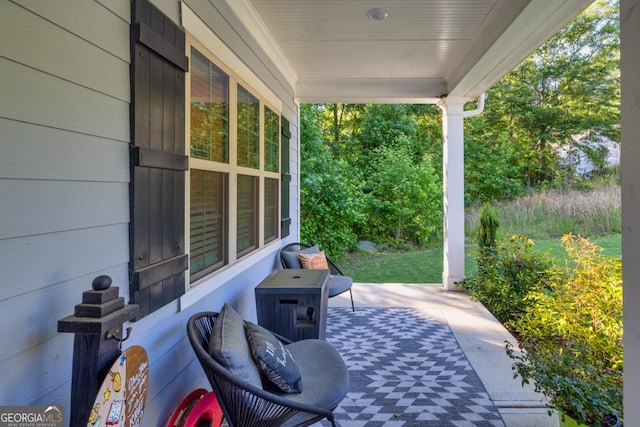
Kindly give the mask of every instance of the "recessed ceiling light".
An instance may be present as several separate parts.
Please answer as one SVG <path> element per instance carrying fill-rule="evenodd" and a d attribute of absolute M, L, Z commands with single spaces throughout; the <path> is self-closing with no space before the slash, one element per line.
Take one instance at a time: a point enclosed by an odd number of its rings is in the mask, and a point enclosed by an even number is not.
<path fill-rule="evenodd" d="M 382 8 L 372 8 L 374 9 L 370 9 L 367 13 L 367 16 L 372 20 L 377 21 L 381 21 L 387 18 L 389 15 L 388 11 Z"/>

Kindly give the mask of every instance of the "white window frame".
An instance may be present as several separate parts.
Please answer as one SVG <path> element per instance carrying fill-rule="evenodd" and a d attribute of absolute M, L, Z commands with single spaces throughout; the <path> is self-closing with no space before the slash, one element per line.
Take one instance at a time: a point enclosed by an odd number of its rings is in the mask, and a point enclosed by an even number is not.
<path fill-rule="evenodd" d="M 281 158 L 282 142 L 279 128 L 278 172 L 265 171 L 265 107 L 278 115 L 280 129 L 282 117 L 282 102 L 231 52 L 220 42 L 188 8 L 183 5 L 183 20 L 187 29 L 186 52 L 190 59 L 192 47 L 229 76 L 229 164 L 189 157 L 189 170 L 186 175 L 185 191 L 186 196 L 185 235 L 186 253 L 190 251 L 190 168 L 214 171 L 228 174 L 228 207 L 227 228 L 228 243 L 226 247 L 227 264 L 201 278 L 191 282 L 190 269 L 187 275 L 186 294 L 181 299 L 181 307 L 189 305 L 199 298 L 199 294 L 204 295 L 223 283 L 229 278 L 236 266 L 251 262 L 252 255 L 269 245 L 281 239 L 279 227 L 276 237 L 265 242 L 264 234 L 265 204 L 265 178 L 278 180 L 277 205 L 278 224 L 281 216 L 279 205 L 281 196 L 280 185 Z M 239 84 L 259 100 L 259 130 L 260 134 L 259 151 L 259 169 L 237 166 L 237 96 Z M 259 200 L 258 207 L 258 243 L 256 249 L 238 257 L 237 252 L 237 215 L 233 214 L 237 207 L 237 175 L 249 175 L 258 177 Z M 188 72 L 185 77 L 186 107 L 185 115 L 187 152 L 190 157 L 190 118 L 191 76 Z M 212 282 L 212 278 L 221 278 Z M 211 51 L 215 49 L 216 55 Z"/>

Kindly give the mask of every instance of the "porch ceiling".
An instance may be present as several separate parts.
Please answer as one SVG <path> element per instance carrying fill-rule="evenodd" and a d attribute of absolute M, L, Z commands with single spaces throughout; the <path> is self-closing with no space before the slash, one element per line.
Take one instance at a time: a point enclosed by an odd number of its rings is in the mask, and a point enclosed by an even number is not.
<path fill-rule="evenodd" d="M 227 0 L 229 5 L 244 23 L 296 90 L 296 98 L 301 102 L 333 102 L 434 103 L 443 95 L 474 98 L 486 90 L 594 0 L 263 0 Z M 385 8 L 389 15 L 385 20 L 377 22 L 368 18 L 367 11 L 373 8 Z"/>

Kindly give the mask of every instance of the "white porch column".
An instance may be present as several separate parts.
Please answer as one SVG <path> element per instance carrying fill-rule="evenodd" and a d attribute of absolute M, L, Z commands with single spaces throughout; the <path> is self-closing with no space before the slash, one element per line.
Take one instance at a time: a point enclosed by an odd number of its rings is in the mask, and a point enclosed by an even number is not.
<path fill-rule="evenodd" d="M 637 401 L 640 394 L 640 169 L 637 165 L 640 161 L 640 43 L 640 0 L 620 0 L 621 14 L 621 70 L 622 82 L 621 86 L 622 100 L 621 104 L 622 142 L 621 146 L 622 204 L 622 235 L 624 342 L 624 420 L 626 425 L 640 425 L 640 406 Z"/>
<path fill-rule="evenodd" d="M 468 99 L 462 98 L 445 98 L 439 105 L 443 112 L 443 174 L 444 208 L 443 277 L 442 275 L 443 285 L 447 290 L 456 290 L 455 283 L 465 279 L 464 199 L 464 150 L 463 146 L 464 136 L 463 124 L 464 114 L 463 107 Z"/>

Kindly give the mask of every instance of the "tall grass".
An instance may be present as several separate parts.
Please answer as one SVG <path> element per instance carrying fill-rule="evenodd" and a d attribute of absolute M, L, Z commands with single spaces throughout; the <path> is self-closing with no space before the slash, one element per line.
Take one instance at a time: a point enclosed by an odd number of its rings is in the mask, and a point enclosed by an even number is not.
<path fill-rule="evenodd" d="M 587 237 L 605 249 L 605 255 L 620 258 L 621 244 L 620 234 L 621 222 L 620 186 L 613 184 L 605 184 L 589 190 L 550 190 L 537 192 L 518 200 L 494 203 L 500 224 L 498 229 L 499 239 L 504 235 L 523 234 L 536 241 L 536 250 L 549 254 L 559 260 L 563 259 L 564 251 L 559 238 L 564 234 L 570 233 Z M 383 251 L 369 255 L 350 253 L 340 264 L 341 269 L 357 282 L 384 283 L 440 283 L 442 272 L 442 247 L 425 250 L 393 251 Z M 480 205 L 466 209 L 465 227 L 469 245 L 466 248 L 465 269 L 468 277 L 476 272 L 477 235 Z"/>
<path fill-rule="evenodd" d="M 619 184 L 604 184 L 596 188 L 588 190 L 547 190 L 533 193 L 525 197 L 511 201 L 495 203 L 493 207 L 497 210 L 500 223 L 499 234 L 523 234 L 530 238 L 539 239 L 557 238 L 567 233 L 571 233 L 589 237 L 599 236 L 611 233 L 621 233 L 621 197 Z M 465 228 L 467 235 L 474 239 L 478 227 L 480 206 L 468 208 L 465 223 Z"/>

